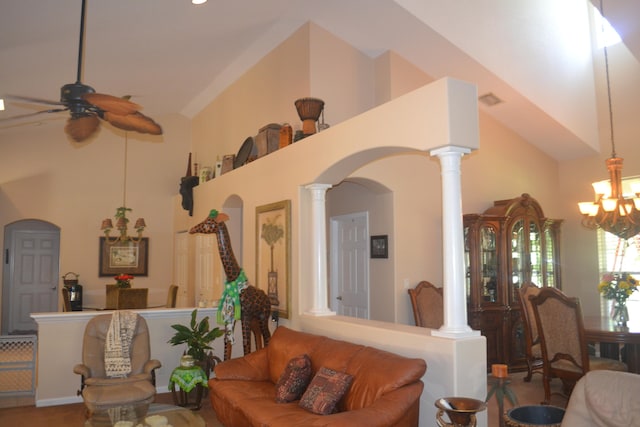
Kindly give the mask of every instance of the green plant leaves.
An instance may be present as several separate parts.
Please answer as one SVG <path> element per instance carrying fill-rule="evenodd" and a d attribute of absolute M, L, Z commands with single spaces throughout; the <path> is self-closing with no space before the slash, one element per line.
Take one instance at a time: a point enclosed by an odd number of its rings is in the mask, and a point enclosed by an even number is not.
<path fill-rule="evenodd" d="M 197 308 L 191 313 L 190 328 L 184 325 L 178 324 L 170 325 L 176 332 L 167 343 L 174 345 L 187 344 L 187 354 L 191 355 L 196 360 L 203 361 L 206 355 L 204 351 L 212 349 L 209 344 L 224 333 L 217 327 L 210 330 L 209 317 L 207 316 L 197 323 Z"/>

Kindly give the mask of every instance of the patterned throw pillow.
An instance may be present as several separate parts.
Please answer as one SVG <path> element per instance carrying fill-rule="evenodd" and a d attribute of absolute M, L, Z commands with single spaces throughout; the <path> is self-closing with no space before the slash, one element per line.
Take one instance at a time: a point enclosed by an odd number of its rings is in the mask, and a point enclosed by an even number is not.
<path fill-rule="evenodd" d="M 336 405 L 347 391 L 352 383 L 353 377 L 348 374 L 339 372 L 323 367 L 322 366 L 307 388 L 300 401 L 299 405 L 303 408 L 311 412 L 322 415 L 327 415 L 335 412 Z"/>
<path fill-rule="evenodd" d="M 278 403 L 287 403 L 299 399 L 307 387 L 311 378 L 311 361 L 307 354 L 295 357 L 289 361 L 284 371 L 280 377 L 276 385 L 276 394 L 275 401 Z"/>

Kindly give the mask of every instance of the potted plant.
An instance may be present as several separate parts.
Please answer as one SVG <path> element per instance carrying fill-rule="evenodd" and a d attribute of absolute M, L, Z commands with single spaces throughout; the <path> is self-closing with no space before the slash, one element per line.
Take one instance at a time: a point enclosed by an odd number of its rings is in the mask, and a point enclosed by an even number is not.
<path fill-rule="evenodd" d="M 174 335 L 168 342 L 173 345 L 187 344 L 187 349 L 184 354 L 191 356 L 194 359 L 195 363 L 202 367 L 208 377 L 211 370 L 220 359 L 211 352 L 212 348 L 210 345 L 215 339 L 223 335 L 219 327 L 210 330 L 209 319 L 208 315 L 199 322 L 197 322 L 197 309 L 194 309 L 191 314 L 191 319 L 189 327 L 179 324 L 170 325 L 176 331 Z"/>

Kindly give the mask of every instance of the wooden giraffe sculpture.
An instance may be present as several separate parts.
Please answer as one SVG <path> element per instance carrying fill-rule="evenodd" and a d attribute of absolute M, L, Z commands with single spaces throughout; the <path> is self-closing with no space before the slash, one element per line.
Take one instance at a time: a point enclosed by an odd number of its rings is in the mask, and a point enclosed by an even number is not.
<path fill-rule="evenodd" d="M 209 234 L 215 233 L 217 238 L 219 254 L 227 280 L 217 313 L 218 323 L 225 323 L 225 341 L 224 360 L 230 359 L 232 346 L 234 342 L 233 336 L 235 325 L 235 320 L 240 318 L 242 326 L 243 348 L 245 355 L 251 353 L 251 330 L 256 335 L 256 345 L 263 340 L 266 347 L 270 338 L 270 332 L 268 326 L 271 310 L 270 300 L 265 292 L 249 284 L 244 272 L 239 265 L 234 255 L 225 221 L 229 219 L 228 215 L 212 210 L 209 216 L 202 222 L 189 230 L 190 234 L 198 233 Z"/>

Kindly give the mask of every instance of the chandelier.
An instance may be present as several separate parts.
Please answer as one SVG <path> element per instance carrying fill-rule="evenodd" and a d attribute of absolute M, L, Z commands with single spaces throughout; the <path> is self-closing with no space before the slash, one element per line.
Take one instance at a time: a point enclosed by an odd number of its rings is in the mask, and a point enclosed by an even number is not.
<path fill-rule="evenodd" d="M 137 243 L 141 241 L 143 231 L 146 226 L 144 218 L 138 218 L 135 223 L 134 228 L 137 234 L 135 237 L 128 235 L 128 226 L 129 220 L 127 217 L 127 213 L 133 210 L 127 207 L 126 206 L 127 167 L 127 156 L 128 140 L 126 131 L 125 133 L 124 160 L 123 198 L 122 206 L 117 208 L 115 216 L 116 222 L 116 228 L 119 234 L 116 236 L 110 237 L 110 231 L 114 228 L 112 220 L 109 218 L 103 220 L 101 228 L 105 235 L 105 240 L 108 244 L 112 245 L 118 242 L 124 243 L 129 242 Z"/>
<path fill-rule="evenodd" d="M 582 225 L 591 229 L 600 228 L 622 239 L 628 239 L 640 233 L 640 188 L 632 188 L 633 195 L 626 195 L 623 190 L 622 183 L 622 171 L 623 159 L 616 156 L 613 125 L 613 118 L 607 48 L 605 44 L 604 48 L 605 70 L 606 77 L 612 154 L 605 162 L 609 173 L 609 180 L 596 182 L 592 184 L 595 194 L 595 202 L 582 202 L 578 204 L 580 211 L 583 216 Z M 602 2 L 600 0 L 600 12 L 603 17 Z"/>

